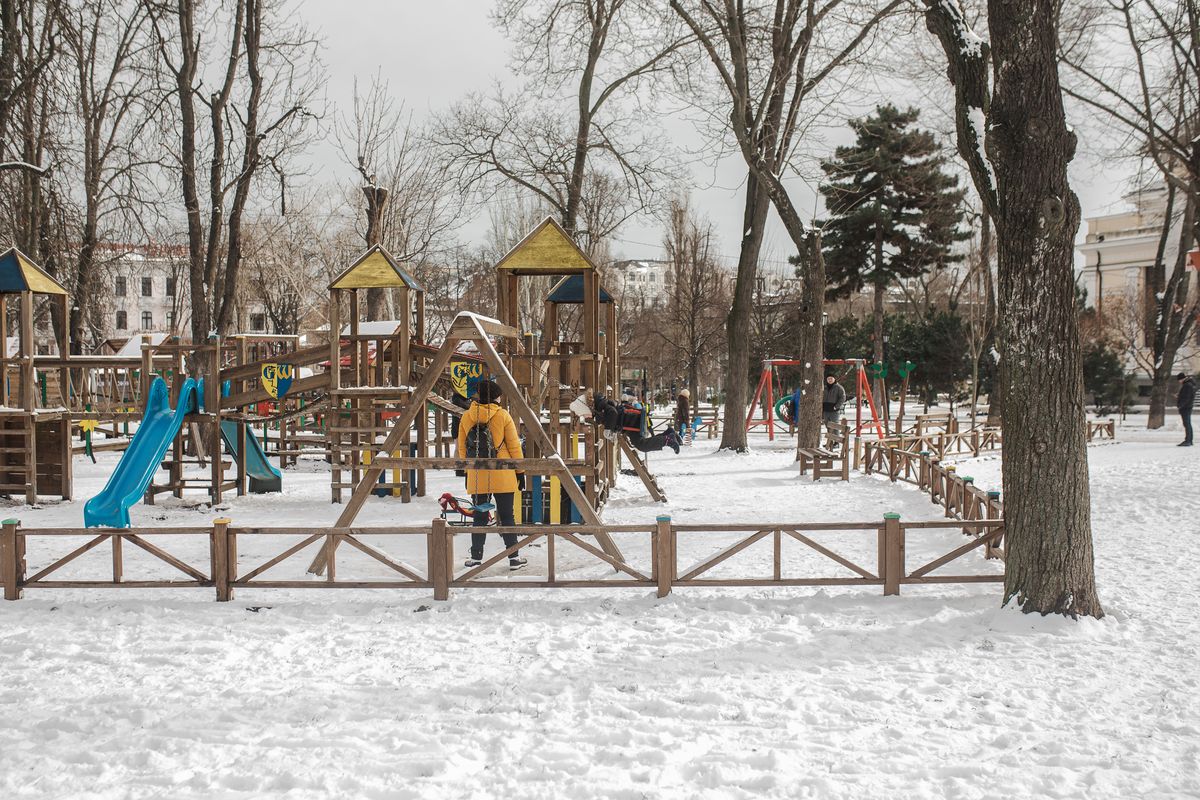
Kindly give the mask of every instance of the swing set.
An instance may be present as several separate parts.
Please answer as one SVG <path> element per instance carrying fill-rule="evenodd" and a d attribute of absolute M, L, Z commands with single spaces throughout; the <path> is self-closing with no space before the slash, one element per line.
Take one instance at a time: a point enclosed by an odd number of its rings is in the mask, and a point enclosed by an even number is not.
<path fill-rule="evenodd" d="M 775 417 L 778 412 L 782 416 L 778 406 L 792 401 L 799 391 L 789 394 L 784 393 L 778 377 L 778 368 L 803 366 L 804 362 L 792 359 L 769 358 L 763 360 L 760 378 L 746 420 L 747 432 L 758 426 L 766 426 L 769 440 L 774 441 L 775 431 Z M 855 436 L 860 436 L 864 426 L 863 407 L 865 399 L 870 415 L 870 424 L 874 426 L 881 440 L 885 436 L 871 388 L 866 368 L 868 362 L 864 359 L 826 359 L 822 361 L 824 367 L 835 366 L 844 367 L 839 382 L 853 369 L 856 376 Z M 765 419 L 755 419 L 755 413 L 761 401 L 765 415 Z M 780 391 L 779 401 L 775 400 L 775 388 L 778 384 Z"/>

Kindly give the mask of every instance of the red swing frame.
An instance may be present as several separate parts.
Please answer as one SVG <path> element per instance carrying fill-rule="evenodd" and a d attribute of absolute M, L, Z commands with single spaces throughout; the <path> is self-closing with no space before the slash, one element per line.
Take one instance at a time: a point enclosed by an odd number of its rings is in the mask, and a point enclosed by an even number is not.
<path fill-rule="evenodd" d="M 771 358 L 762 360 L 763 367 L 753 400 L 746 421 L 746 430 L 765 425 L 770 442 L 774 440 L 775 433 L 774 410 L 774 382 L 777 367 L 792 366 L 802 366 L 804 362 L 792 359 Z M 866 359 L 825 359 L 822 366 L 838 366 L 853 365 L 856 369 L 857 390 L 856 397 L 855 435 L 860 436 L 864 425 L 863 414 L 863 398 L 867 400 L 872 422 L 880 439 L 886 438 L 866 372 Z M 765 392 L 764 410 L 767 418 L 761 420 L 754 419 L 755 412 Z"/>

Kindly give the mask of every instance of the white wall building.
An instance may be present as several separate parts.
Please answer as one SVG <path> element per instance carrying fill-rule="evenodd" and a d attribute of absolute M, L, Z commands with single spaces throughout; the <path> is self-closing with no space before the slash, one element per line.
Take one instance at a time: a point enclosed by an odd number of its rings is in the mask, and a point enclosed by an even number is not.
<path fill-rule="evenodd" d="M 120 341 L 146 333 L 163 333 L 188 339 L 190 335 L 190 302 L 187 269 L 187 252 L 184 246 L 152 245 L 116 245 L 111 248 L 101 313 L 103 340 Z M 263 304 L 242 294 L 244 299 L 237 309 L 234 328 L 244 333 L 275 333 Z"/>
<path fill-rule="evenodd" d="M 1131 193 L 1124 198 L 1132 207 L 1128 211 L 1088 218 L 1085 242 L 1078 247 L 1085 260 L 1077 276 L 1078 282 L 1087 290 L 1087 305 L 1094 307 L 1105 326 L 1124 335 L 1125 343 L 1137 347 L 1140 359 L 1131 353 L 1126 367 L 1148 381 L 1146 370 L 1138 361 L 1146 359 L 1157 307 L 1153 290 L 1152 271 L 1161 235 L 1166 209 L 1167 192 L 1165 186 L 1154 186 Z M 1193 373 L 1200 371 L 1200 329 L 1181 350 L 1179 369 Z M 1167 276 L 1173 269 L 1178 248 L 1180 223 L 1177 218 L 1170 233 L 1164 258 Z M 1200 273 L 1193 273 L 1188 295 L 1194 298 L 1199 290 Z M 1174 214 L 1181 216 L 1178 202 Z"/>

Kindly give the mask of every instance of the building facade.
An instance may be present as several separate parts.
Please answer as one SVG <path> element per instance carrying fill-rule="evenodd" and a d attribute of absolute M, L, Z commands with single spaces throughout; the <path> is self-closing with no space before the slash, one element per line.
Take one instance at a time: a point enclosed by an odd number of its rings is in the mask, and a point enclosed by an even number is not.
<path fill-rule="evenodd" d="M 1126 369 L 1135 372 L 1141 384 L 1150 381 L 1146 365 L 1150 360 L 1150 349 L 1157 310 L 1154 269 L 1166 214 L 1167 192 L 1165 186 L 1153 186 L 1126 195 L 1129 211 L 1087 218 L 1085 241 L 1078 247 L 1085 260 L 1077 273 L 1077 282 L 1086 292 L 1088 305 L 1094 309 L 1100 326 L 1127 348 Z M 1192 373 L 1200 371 L 1200 331 L 1196 331 L 1180 352 L 1177 369 Z M 1170 230 L 1163 260 L 1168 276 L 1173 269 L 1179 244 L 1180 213 L 1177 207 Z M 1195 298 L 1199 274 L 1193 273 L 1188 296 Z"/>

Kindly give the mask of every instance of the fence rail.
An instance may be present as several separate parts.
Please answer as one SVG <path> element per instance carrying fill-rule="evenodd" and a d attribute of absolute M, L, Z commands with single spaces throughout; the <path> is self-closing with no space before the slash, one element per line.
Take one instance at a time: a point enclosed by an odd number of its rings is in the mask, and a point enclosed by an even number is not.
<path fill-rule="evenodd" d="M 893 513 L 878 521 L 799 523 L 673 524 L 669 517 L 659 517 L 653 525 L 489 526 L 487 533 L 516 533 L 518 541 L 475 567 L 456 567 L 453 534 L 469 532 L 436 518 L 429 526 L 352 528 L 235 527 L 229 519 L 217 519 L 211 527 L 122 529 L 21 528 L 17 520 L 5 520 L 0 537 L 0 575 L 6 600 L 20 599 L 26 589 L 74 589 L 212 587 L 218 601 L 230 601 L 237 589 L 430 589 L 437 600 L 448 600 L 451 590 L 525 588 L 649 588 L 662 597 L 679 587 L 879 586 L 885 595 L 897 595 L 904 584 L 1002 582 L 1003 574 L 930 574 L 981 547 L 986 558 L 998 558 L 1004 531 L 1002 520 L 977 514 L 976 518 L 904 523 Z M 960 528 L 971 540 L 912 568 L 906 561 L 906 541 L 938 529 Z M 489 568 L 534 542 L 545 544 L 545 572 L 496 581 L 486 574 Z M 324 548 L 329 565 L 323 579 L 276 579 L 266 574 L 284 561 L 309 548 Z M 648 565 L 612 558 L 587 538 L 599 532 L 648 537 Z M 81 537 L 87 541 L 30 575 L 26 567 L 29 543 L 58 537 Z M 125 577 L 125 547 L 134 546 L 179 574 L 168 579 L 130 580 Z M 425 565 L 412 565 L 362 539 L 366 537 L 422 537 L 425 541 Z M 344 544 L 386 568 L 385 578 L 340 575 L 335 553 Z M 62 568 L 105 544 L 112 555 L 100 576 L 66 580 L 54 577 Z M 874 544 L 874 559 L 852 558 L 813 537 L 823 532 L 842 532 Z M 796 574 L 783 553 L 783 543 L 797 543 L 819 556 L 822 567 L 838 567 L 838 573 Z M 733 535 L 735 540 L 687 565 L 680 564 L 679 537 L 709 538 Z M 769 568 L 731 575 L 714 572 L 744 550 L 770 548 Z M 563 569 L 562 552 L 586 556 L 590 565 L 611 568 L 611 578 L 575 577 Z M 280 536 L 303 537 L 253 559 L 239 556 L 239 542 Z M 207 543 L 208 563 L 204 568 L 190 564 L 171 551 L 174 543 L 199 539 Z M 954 478 L 941 478 L 943 488 L 953 484 Z"/>

